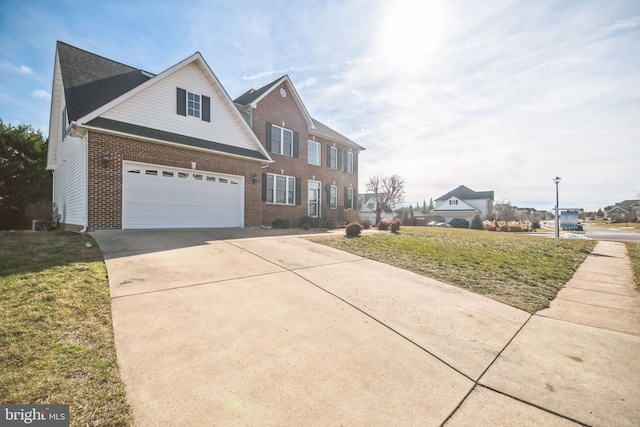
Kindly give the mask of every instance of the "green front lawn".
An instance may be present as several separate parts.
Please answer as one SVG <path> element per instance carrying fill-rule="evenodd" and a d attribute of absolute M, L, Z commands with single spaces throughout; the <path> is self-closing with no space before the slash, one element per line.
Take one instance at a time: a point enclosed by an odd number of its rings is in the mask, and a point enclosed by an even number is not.
<path fill-rule="evenodd" d="M 555 246 L 554 239 L 514 233 L 504 233 L 472 230 L 419 227 L 402 227 L 399 234 L 385 233 L 365 234 L 358 238 L 335 237 L 329 238 L 312 238 L 317 242 L 418 273 L 486 296 L 532 313 L 547 307 L 595 245 L 597 241 L 561 239 L 559 247 Z"/>
<path fill-rule="evenodd" d="M 0 237 L 0 361 L 0 403 L 69 404 L 71 426 L 127 426 L 133 423 L 117 364 L 111 318 L 109 286 L 101 252 L 89 236 L 60 232 L 23 232 L 13 233 L 1 232 Z M 93 246 L 88 249 L 85 242 L 90 242 Z"/>

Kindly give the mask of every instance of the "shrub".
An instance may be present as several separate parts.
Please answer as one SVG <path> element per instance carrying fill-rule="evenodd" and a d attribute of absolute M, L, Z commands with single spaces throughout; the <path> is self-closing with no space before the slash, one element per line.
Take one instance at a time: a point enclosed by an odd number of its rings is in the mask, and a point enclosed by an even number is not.
<path fill-rule="evenodd" d="M 498 230 L 502 232 L 507 232 L 509 231 L 509 227 L 507 223 L 504 221 L 499 221 L 497 224 Z"/>
<path fill-rule="evenodd" d="M 367 219 L 361 222 L 361 223 L 366 231 L 367 230 L 371 228 L 371 221 Z"/>
<path fill-rule="evenodd" d="M 303 228 L 304 228 L 305 224 L 310 224 L 308 225 L 312 228 L 317 228 L 319 225 L 319 219 L 317 218 L 312 217 L 308 216 L 304 216 L 300 218 L 299 222 L 299 226 Z"/>
<path fill-rule="evenodd" d="M 279 218 L 272 222 L 272 226 L 273 228 L 282 229 L 288 229 L 289 227 L 289 219 Z"/>
<path fill-rule="evenodd" d="M 470 226 L 471 229 L 479 230 L 483 230 L 484 229 L 483 225 L 483 221 L 481 219 L 479 215 L 475 215 L 473 219 Z"/>
<path fill-rule="evenodd" d="M 452 227 L 457 228 L 469 228 L 469 221 L 463 218 L 453 218 L 449 223 Z"/>
<path fill-rule="evenodd" d="M 36 230 L 44 231 L 48 231 L 58 226 L 59 215 L 57 208 L 50 200 L 43 200 L 30 204 L 26 208 L 26 213 L 29 218 L 36 221 Z"/>
<path fill-rule="evenodd" d="M 519 222 L 517 221 L 511 221 L 508 223 L 509 231 L 512 232 L 520 232 L 524 231 L 523 225 Z"/>
<path fill-rule="evenodd" d="M 495 231 L 497 230 L 497 226 L 495 222 L 496 221 L 492 221 L 486 220 L 482 222 L 482 224 L 485 230 L 490 231 Z"/>
<path fill-rule="evenodd" d="M 390 225 L 390 229 L 392 233 L 398 233 L 399 230 L 402 224 L 402 221 L 398 219 L 393 219 L 395 220 L 392 220 Z"/>
<path fill-rule="evenodd" d="M 389 224 L 388 220 L 381 220 L 378 224 L 377 226 L 379 231 L 387 231 L 389 228 Z"/>
<path fill-rule="evenodd" d="M 310 230 L 311 226 L 309 223 L 305 223 L 302 225 L 302 229 L 307 231 Z"/>
<path fill-rule="evenodd" d="M 362 228 L 363 230 L 363 225 L 358 222 L 354 222 L 347 224 L 345 229 L 347 237 L 357 237 L 360 235 Z"/>

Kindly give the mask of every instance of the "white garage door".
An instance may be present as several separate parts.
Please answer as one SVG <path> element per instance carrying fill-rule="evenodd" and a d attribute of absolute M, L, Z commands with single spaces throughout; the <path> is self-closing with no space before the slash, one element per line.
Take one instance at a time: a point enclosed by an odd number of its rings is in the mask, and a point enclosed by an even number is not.
<path fill-rule="evenodd" d="M 179 169 L 155 165 L 124 162 L 123 171 L 123 229 L 130 229 L 242 227 L 244 214 L 243 197 L 243 177 L 183 169 Z"/>

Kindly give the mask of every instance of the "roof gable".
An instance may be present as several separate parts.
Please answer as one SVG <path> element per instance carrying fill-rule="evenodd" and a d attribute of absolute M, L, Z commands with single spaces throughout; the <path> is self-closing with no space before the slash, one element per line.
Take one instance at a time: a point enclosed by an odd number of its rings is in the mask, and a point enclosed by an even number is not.
<path fill-rule="evenodd" d="M 494 192 L 490 191 L 476 192 L 461 184 L 459 187 L 436 199 L 436 201 L 440 201 L 449 200 L 452 196 L 462 200 L 472 200 L 485 199 L 494 200 Z"/>
<path fill-rule="evenodd" d="M 280 78 L 256 90 L 250 90 L 234 100 L 235 103 L 245 107 L 256 108 L 259 102 L 270 94 L 277 87 L 284 83 L 288 88 L 290 93 L 307 123 L 309 128 L 313 129 L 315 125 L 306 108 L 287 74 Z"/>
<path fill-rule="evenodd" d="M 457 197 L 453 196 L 445 200 L 450 202 L 448 203 L 443 203 L 438 207 L 433 209 L 432 212 L 442 212 L 461 211 L 468 212 L 470 211 L 477 212 L 480 210 L 474 207 Z"/>

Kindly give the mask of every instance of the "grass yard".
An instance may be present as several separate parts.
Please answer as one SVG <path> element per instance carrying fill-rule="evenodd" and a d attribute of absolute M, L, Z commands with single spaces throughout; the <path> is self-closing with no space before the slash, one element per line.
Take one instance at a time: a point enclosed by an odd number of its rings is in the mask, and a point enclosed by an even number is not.
<path fill-rule="evenodd" d="M 626 245 L 629 256 L 631 260 L 631 265 L 637 291 L 640 291 L 640 243 L 627 242 Z"/>
<path fill-rule="evenodd" d="M 547 307 L 560 289 L 570 278 L 597 242 L 589 240 L 561 239 L 558 248 L 554 243 L 554 239 L 529 235 L 471 230 L 418 227 L 401 227 L 400 234 L 384 233 L 365 234 L 358 238 L 334 237 L 329 238 L 321 237 L 311 239 L 320 243 L 421 274 L 486 296 L 532 313 Z"/>
<path fill-rule="evenodd" d="M 26 232 L 11 233 L 1 232 L 0 237 L 0 317 L 2 324 L 0 331 L 0 403 L 69 404 L 71 426 L 129 426 L 133 423 L 117 364 L 111 320 L 110 297 L 106 271 L 100 251 L 88 236 L 61 232 L 38 233 Z M 93 244 L 91 249 L 84 245 L 89 241 Z"/>

